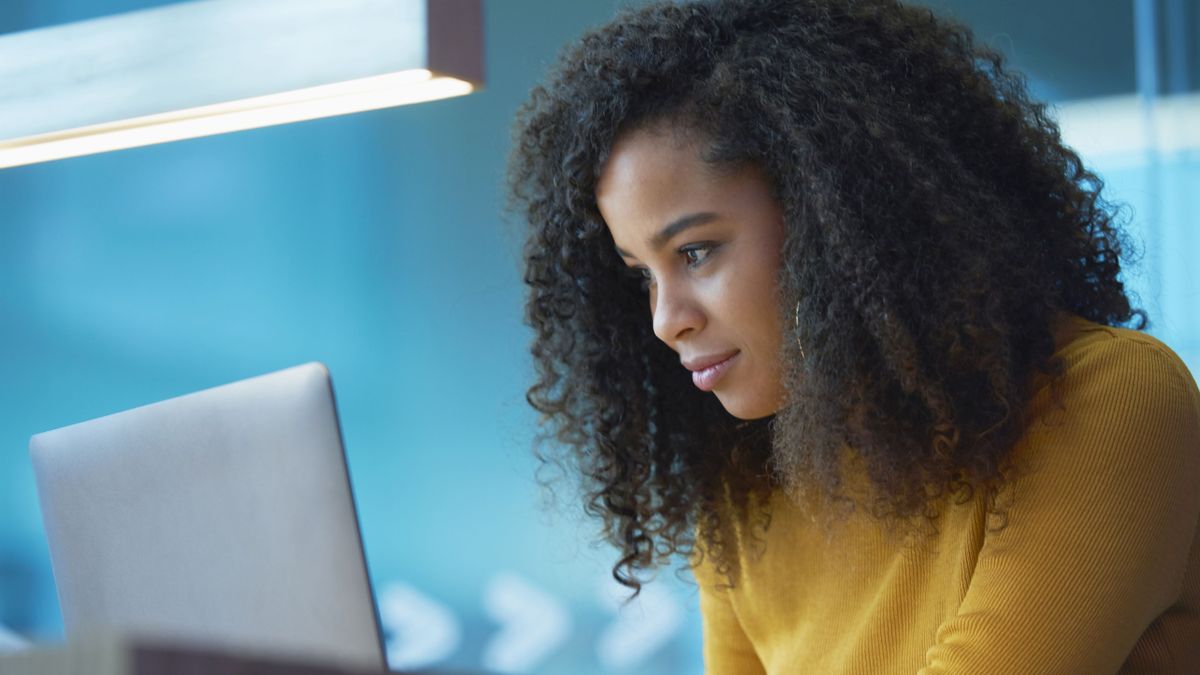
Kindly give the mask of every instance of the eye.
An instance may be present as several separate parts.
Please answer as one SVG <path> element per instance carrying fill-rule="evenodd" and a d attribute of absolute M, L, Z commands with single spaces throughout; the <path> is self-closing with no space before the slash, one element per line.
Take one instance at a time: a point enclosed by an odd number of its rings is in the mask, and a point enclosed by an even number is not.
<path fill-rule="evenodd" d="M 718 245 L 708 242 L 690 245 L 678 250 L 686 259 L 689 267 L 696 267 L 706 262 Z"/>
<path fill-rule="evenodd" d="M 640 286 L 644 290 L 648 289 L 653 283 L 653 275 L 649 268 L 643 267 L 629 267 L 627 271 L 628 276 L 639 282 Z"/>

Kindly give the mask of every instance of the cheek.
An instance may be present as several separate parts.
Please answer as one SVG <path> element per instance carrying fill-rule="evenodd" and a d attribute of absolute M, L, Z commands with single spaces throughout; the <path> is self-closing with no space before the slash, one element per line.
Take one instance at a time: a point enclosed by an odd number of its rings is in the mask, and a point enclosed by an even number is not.
<path fill-rule="evenodd" d="M 771 332 L 777 332 L 777 319 L 775 309 L 775 301 L 771 294 L 770 285 L 763 282 L 767 275 L 757 270 L 728 275 L 718 281 L 720 291 L 709 298 L 708 309 L 710 318 L 715 318 L 723 327 L 722 332 L 741 343 L 742 347 L 756 353 L 768 348 L 775 339 Z"/>
<path fill-rule="evenodd" d="M 752 338 L 756 345 L 773 354 L 777 350 L 781 337 L 781 321 L 778 308 L 778 285 L 777 280 L 778 254 L 768 249 L 760 260 L 766 260 L 768 264 L 760 264 L 753 268 L 753 272 L 742 277 L 738 305 L 745 327 L 754 331 Z"/>

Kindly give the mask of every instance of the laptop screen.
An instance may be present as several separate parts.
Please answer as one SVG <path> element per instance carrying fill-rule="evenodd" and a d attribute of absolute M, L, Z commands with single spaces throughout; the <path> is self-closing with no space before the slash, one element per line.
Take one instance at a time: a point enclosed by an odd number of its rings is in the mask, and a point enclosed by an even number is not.
<path fill-rule="evenodd" d="M 67 637 L 98 631 L 113 631 L 377 668 L 385 666 L 378 621 L 365 562 L 329 374 L 323 364 L 311 363 L 36 435 L 30 446 Z"/>

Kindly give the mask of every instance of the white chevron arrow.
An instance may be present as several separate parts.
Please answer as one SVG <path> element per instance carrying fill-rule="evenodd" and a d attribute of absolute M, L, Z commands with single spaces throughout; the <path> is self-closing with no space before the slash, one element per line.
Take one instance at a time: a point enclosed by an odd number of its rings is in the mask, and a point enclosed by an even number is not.
<path fill-rule="evenodd" d="M 486 669 L 502 673 L 524 673 L 533 670 L 567 639 L 571 629 L 570 615 L 555 598 L 514 573 L 502 572 L 493 577 L 485 589 L 484 606 L 488 615 L 500 625 L 500 630 L 486 646 L 482 656 L 482 665 Z"/>
<path fill-rule="evenodd" d="M 0 653 L 19 651 L 30 647 L 29 643 L 15 633 L 0 625 Z"/>
<path fill-rule="evenodd" d="M 404 583 L 390 583 L 379 592 L 379 609 L 382 628 L 389 636 L 386 647 L 389 667 L 395 669 L 419 669 L 441 661 L 450 656 L 461 645 L 461 629 L 455 615 L 445 606 Z"/>
<path fill-rule="evenodd" d="M 598 598 L 601 604 L 616 614 L 616 618 L 601 632 L 596 644 L 596 655 L 602 665 L 613 670 L 626 669 L 639 665 L 668 643 L 681 630 L 685 617 L 684 610 L 661 581 L 655 581 L 643 586 L 640 594 L 628 604 L 622 604 L 630 591 L 610 580 L 599 589 Z"/>

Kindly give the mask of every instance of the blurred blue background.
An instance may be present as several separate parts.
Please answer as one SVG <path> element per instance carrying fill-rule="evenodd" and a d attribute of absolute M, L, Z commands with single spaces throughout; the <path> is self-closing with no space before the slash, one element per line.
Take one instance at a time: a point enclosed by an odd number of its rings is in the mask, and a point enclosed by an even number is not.
<path fill-rule="evenodd" d="M 502 219 L 502 172 L 512 114 L 562 45 L 629 3 L 616 0 L 487 0 L 487 87 L 468 97 L 104 154 L 0 171 L 0 645 L 5 631 L 37 642 L 61 640 L 61 624 L 26 444 L 33 433 L 310 360 L 323 360 L 333 373 L 368 555 L 395 666 L 424 665 L 535 673 L 700 673 L 699 623 L 694 590 L 666 570 L 635 604 L 618 610 L 620 591 L 608 577 L 613 552 L 590 543 L 596 530 L 567 493 L 557 509 L 544 509 L 530 454 L 534 421 L 522 397 L 530 377 L 519 270 L 520 228 Z M 1126 278 L 1152 317 L 1152 330 L 1200 373 L 1200 238 L 1192 221 L 1200 211 L 1198 6 L 1189 0 L 937 1 L 930 5 L 963 21 L 1028 74 L 1035 94 L 1056 104 L 1065 137 L 1107 181 L 1111 198 L 1128 204 L 1130 234 L 1145 254 Z M 5 0 L 0 3 L 0 34 L 170 3 L 147 0 Z"/>

